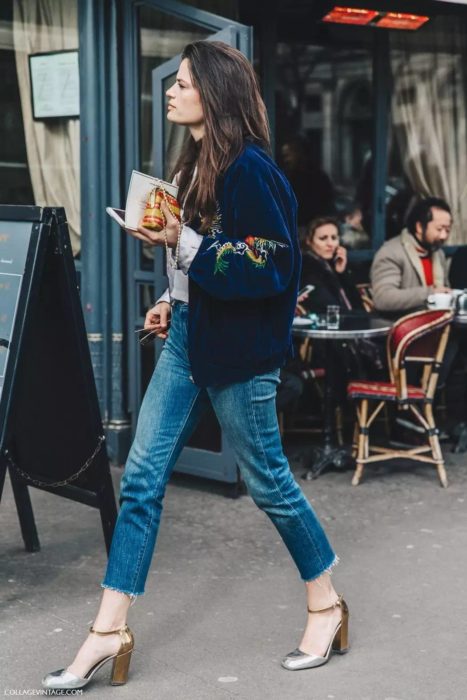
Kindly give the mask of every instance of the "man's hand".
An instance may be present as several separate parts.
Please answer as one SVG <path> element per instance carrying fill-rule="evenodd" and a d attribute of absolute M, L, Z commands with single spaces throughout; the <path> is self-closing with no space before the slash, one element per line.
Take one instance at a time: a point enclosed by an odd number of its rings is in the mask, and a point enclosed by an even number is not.
<path fill-rule="evenodd" d="M 442 286 L 433 286 L 433 293 L 452 293 L 452 289 L 448 287 Z"/>
<path fill-rule="evenodd" d="M 171 310 L 171 305 L 167 302 L 160 302 L 147 311 L 145 319 L 144 328 L 148 331 L 154 333 L 157 338 L 166 339 L 168 335 L 168 329 L 170 324 Z"/>
<path fill-rule="evenodd" d="M 347 264 L 347 250 L 343 246 L 339 246 L 336 250 L 334 266 L 336 272 L 340 274 L 344 272 L 346 268 Z"/>

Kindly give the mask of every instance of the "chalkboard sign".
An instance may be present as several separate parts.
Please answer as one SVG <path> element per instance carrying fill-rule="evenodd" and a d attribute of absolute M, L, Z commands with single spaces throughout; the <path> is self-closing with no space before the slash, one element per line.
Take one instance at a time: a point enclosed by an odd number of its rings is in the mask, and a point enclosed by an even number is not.
<path fill-rule="evenodd" d="M 96 507 L 100 510 L 106 545 L 109 550 L 116 514 L 116 508 L 81 304 L 64 209 L 34 207 L 0 206 L 0 497 L 7 468 L 10 475 L 26 548 L 33 551 L 39 547 L 28 490 L 32 486 Z"/>

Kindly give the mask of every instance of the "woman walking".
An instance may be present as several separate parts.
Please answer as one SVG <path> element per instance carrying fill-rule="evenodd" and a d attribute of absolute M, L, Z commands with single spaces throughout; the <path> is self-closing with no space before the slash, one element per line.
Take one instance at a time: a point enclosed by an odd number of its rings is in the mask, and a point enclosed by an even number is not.
<path fill-rule="evenodd" d="M 169 121 L 189 127 L 190 137 L 175 169 L 183 215 L 183 228 L 164 205 L 167 224 L 162 234 L 140 227 L 135 236 L 151 244 L 167 247 L 168 291 L 146 315 L 145 328 L 166 341 L 141 407 L 136 434 L 122 479 L 119 512 L 104 580 L 101 604 L 89 635 L 68 668 L 49 674 L 42 680 L 46 688 L 82 688 L 105 662 L 113 659 L 112 684 L 125 684 L 134 640 L 127 624 L 128 608 L 136 596 L 143 594 L 157 536 L 166 484 L 177 459 L 210 400 L 223 432 L 235 451 L 237 463 L 253 500 L 273 521 L 305 582 L 309 615 L 300 646 L 281 662 L 289 671 L 326 664 L 332 650 L 342 652 L 347 650 L 348 609 L 334 590 L 329 573 L 337 559 L 310 505 L 293 478 L 281 446 L 274 404 L 279 370 L 288 355 L 300 272 L 300 255 L 296 230 L 296 200 L 286 179 L 268 155 L 269 137 L 266 113 L 252 67 L 240 52 L 222 43 L 201 41 L 186 46 L 175 84 L 167 92 Z"/>

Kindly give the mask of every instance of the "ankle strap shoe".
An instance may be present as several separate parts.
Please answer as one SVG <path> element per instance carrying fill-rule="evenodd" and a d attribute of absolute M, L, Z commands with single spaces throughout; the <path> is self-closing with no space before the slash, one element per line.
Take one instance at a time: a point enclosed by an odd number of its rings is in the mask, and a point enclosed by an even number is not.
<path fill-rule="evenodd" d="M 332 652 L 340 654 L 346 653 L 349 649 L 348 638 L 348 629 L 349 609 L 342 596 L 340 595 L 334 604 L 325 608 L 314 610 L 307 608 L 308 612 L 311 614 L 323 613 L 334 609 L 340 607 L 342 611 L 342 617 L 331 636 L 325 655 L 321 656 L 312 654 L 307 654 L 298 648 L 287 655 L 281 662 L 282 667 L 291 671 L 301 670 L 318 667 L 328 662 Z"/>
<path fill-rule="evenodd" d="M 110 683 L 113 685 L 124 685 L 127 681 L 130 661 L 134 646 L 134 636 L 129 627 L 126 625 L 120 629 L 108 631 L 100 631 L 96 630 L 91 626 L 89 631 L 93 634 L 104 636 L 115 634 L 120 634 L 120 647 L 117 652 L 98 661 L 88 670 L 84 677 L 80 677 L 73 674 L 66 669 L 62 669 L 48 674 L 42 679 L 42 686 L 47 689 L 80 689 L 86 686 L 92 679 L 97 671 L 109 661 L 113 660 L 112 670 Z"/>

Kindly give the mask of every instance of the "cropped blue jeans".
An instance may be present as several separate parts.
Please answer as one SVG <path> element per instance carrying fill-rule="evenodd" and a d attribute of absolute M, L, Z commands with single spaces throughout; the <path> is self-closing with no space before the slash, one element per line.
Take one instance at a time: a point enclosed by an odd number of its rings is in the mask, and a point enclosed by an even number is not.
<path fill-rule="evenodd" d="M 187 351 L 188 304 L 177 302 L 173 305 L 170 331 L 141 406 L 135 438 L 130 451 L 121 483 L 120 509 L 114 533 L 106 573 L 101 586 L 134 596 L 144 593 L 145 585 L 155 546 L 167 482 L 180 453 L 190 437 L 210 399 L 225 436 L 234 450 L 237 463 L 250 494 L 257 506 L 267 514 L 277 529 L 292 557 L 304 581 L 313 580 L 332 567 L 336 557 L 312 508 L 294 479 L 282 449 L 275 404 L 276 390 L 279 379 L 279 369 L 252 378 L 246 381 L 203 389 L 193 383 Z"/>

